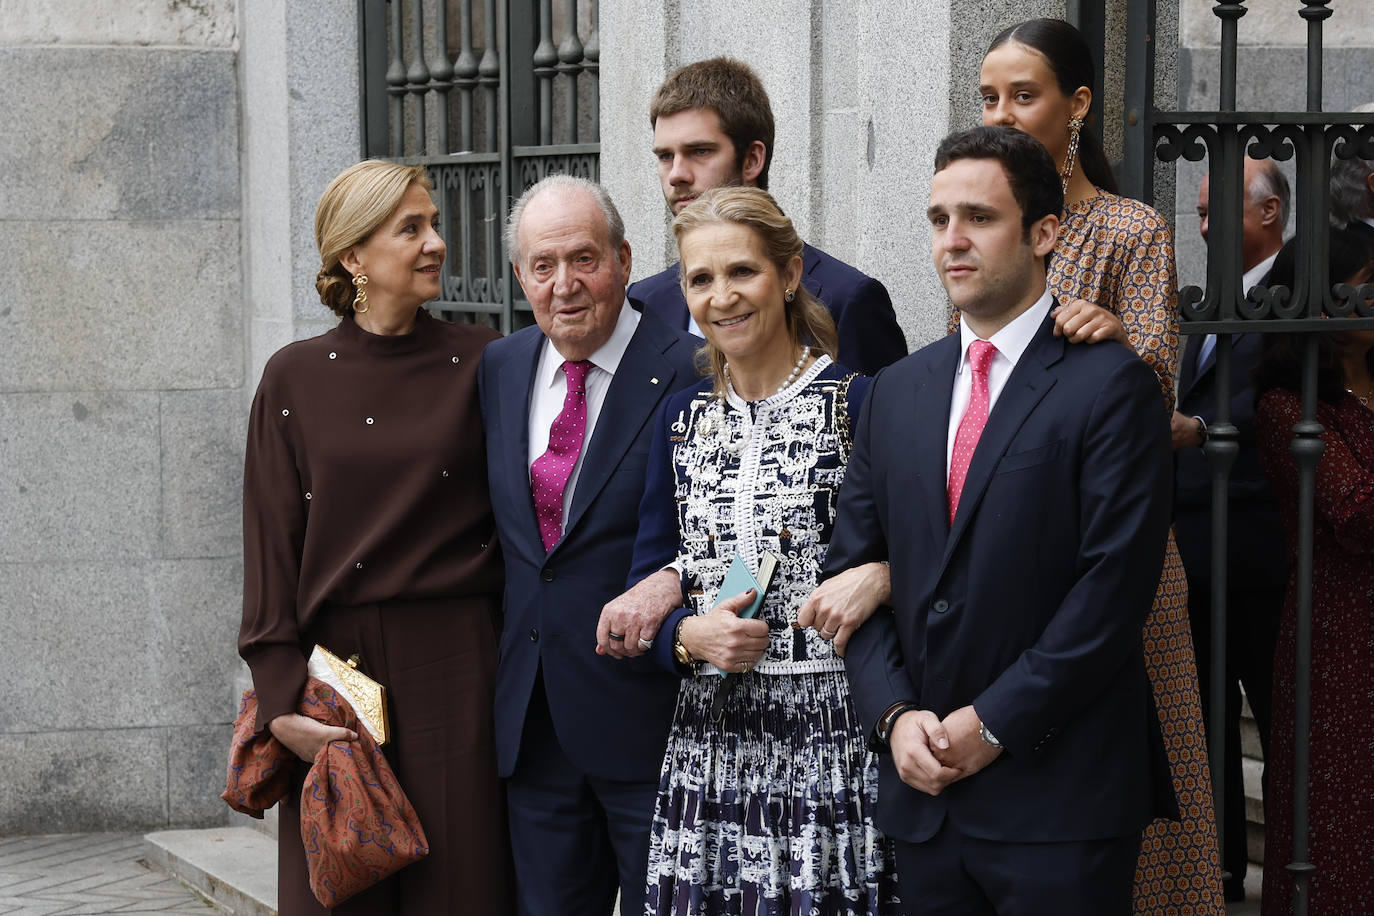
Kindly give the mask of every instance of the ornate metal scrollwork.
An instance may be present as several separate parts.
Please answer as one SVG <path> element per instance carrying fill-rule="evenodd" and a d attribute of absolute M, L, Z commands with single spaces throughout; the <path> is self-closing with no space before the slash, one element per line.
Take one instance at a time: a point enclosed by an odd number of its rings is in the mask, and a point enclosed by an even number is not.
<path fill-rule="evenodd" d="M 1181 128 L 1177 125 L 1157 122 L 1154 129 L 1156 157 L 1163 162 L 1173 162 L 1180 158 L 1190 161 L 1201 161 L 1205 156 L 1213 155 L 1219 141 L 1217 130 L 1213 125 L 1199 124 L 1191 124 Z"/>
<path fill-rule="evenodd" d="M 1326 309 L 1326 314 L 1332 317 L 1358 317 L 1365 318 L 1374 317 L 1374 283 L 1366 283 L 1355 286 L 1341 282 L 1333 286 L 1333 301 Z"/>
<path fill-rule="evenodd" d="M 1154 129 L 1155 154 L 1161 162 L 1171 162 L 1183 159 L 1196 162 L 1213 155 L 1219 144 L 1219 135 L 1214 125 L 1192 124 L 1183 127 L 1165 122 L 1156 122 Z M 1209 296 L 1202 287 L 1191 285 L 1179 289 L 1178 299 L 1181 316 L 1184 322 L 1208 320 L 1214 316 L 1219 306 L 1216 294 Z"/>
<path fill-rule="evenodd" d="M 1337 124 L 1329 126 L 1327 132 L 1327 148 L 1335 158 L 1345 160 L 1356 158 L 1374 160 L 1374 125 Z"/>
<path fill-rule="evenodd" d="M 1302 130 L 1294 125 L 1283 124 L 1272 127 L 1264 124 L 1248 124 L 1241 126 L 1239 133 L 1242 145 L 1249 141 L 1245 148 L 1250 158 L 1258 160 L 1269 159 L 1285 161 L 1293 157 L 1296 151 L 1301 148 L 1305 140 Z"/>

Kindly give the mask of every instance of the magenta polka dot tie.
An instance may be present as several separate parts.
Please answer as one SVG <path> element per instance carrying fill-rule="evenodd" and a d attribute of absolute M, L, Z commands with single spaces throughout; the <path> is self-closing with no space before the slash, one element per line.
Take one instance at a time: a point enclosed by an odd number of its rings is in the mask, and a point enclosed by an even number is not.
<path fill-rule="evenodd" d="M 986 341 L 976 340 L 969 346 L 969 360 L 972 376 L 970 399 L 958 427 L 950 462 L 947 491 L 950 523 L 954 520 L 970 463 L 989 414 L 990 398 L 988 376 L 988 369 L 997 351 L 994 345 Z"/>
<path fill-rule="evenodd" d="M 568 383 L 563 408 L 551 425 L 548 448 L 530 467 L 531 488 L 542 541 L 547 553 L 562 537 L 562 513 L 563 497 L 570 477 L 580 455 L 586 432 L 587 408 L 585 381 L 593 363 L 585 361 L 564 361 L 562 367 Z"/>

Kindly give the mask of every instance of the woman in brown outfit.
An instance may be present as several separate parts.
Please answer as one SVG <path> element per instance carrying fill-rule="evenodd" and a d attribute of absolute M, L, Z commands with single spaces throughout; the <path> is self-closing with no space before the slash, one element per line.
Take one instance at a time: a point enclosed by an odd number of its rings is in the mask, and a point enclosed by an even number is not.
<path fill-rule="evenodd" d="M 475 383 L 479 354 L 494 332 L 433 319 L 422 305 L 439 294 L 445 247 L 424 169 L 369 160 L 346 170 L 328 186 L 317 209 L 315 230 L 322 261 L 316 284 L 323 302 L 342 317 L 337 327 L 321 336 L 287 345 L 269 360 L 253 403 L 246 450 L 244 518 L 244 606 L 238 649 L 251 670 L 259 701 L 258 723 L 307 762 L 328 742 L 357 737 L 295 713 L 306 676 L 306 658 L 317 642 L 341 657 L 360 655 L 360 669 L 388 688 L 392 737 L 385 754 L 415 808 L 430 845 L 430 855 L 334 909 L 347 914 L 510 912 L 509 871 L 504 809 L 492 745 L 491 708 L 502 580 L 487 491 L 484 447 Z M 309 891 L 298 809 L 302 762 L 293 791 L 282 805 L 279 838 L 279 911 L 285 916 L 326 912 Z"/>

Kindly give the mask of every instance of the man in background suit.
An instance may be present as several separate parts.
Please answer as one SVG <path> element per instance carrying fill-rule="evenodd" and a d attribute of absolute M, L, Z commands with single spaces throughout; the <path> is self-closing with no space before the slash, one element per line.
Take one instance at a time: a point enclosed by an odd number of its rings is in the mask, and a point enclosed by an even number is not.
<path fill-rule="evenodd" d="M 946 138 L 938 149 L 929 207 L 934 263 L 961 319 L 961 329 L 878 374 L 862 410 L 825 568 L 828 575 L 867 562 L 890 560 L 892 602 L 859 626 L 845 657 L 857 709 L 881 749 L 878 825 L 895 840 L 900 878 L 923 916 L 1129 914 L 1141 829 L 1172 805 L 1140 637 L 1160 576 L 1169 524 L 1171 473 L 1167 415 L 1160 410 L 1155 375 L 1130 349 L 1115 343 L 1080 348 L 1055 335 L 1044 264 L 1055 243 L 1063 192 L 1052 158 L 1033 137 L 1005 127 L 982 127 Z"/>
<path fill-rule="evenodd" d="M 494 702 L 499 774 L 505 779 L 520 912 L 526 916 L 607 916 L 619 888 L 623 913 L 639 913 L 644 890 L 650 822 L 678 681 L 645 656 L 657 625 L 623 603 L 607 634 L 614 653 L 598 652 L 598 626 L 604 603 L 621 594 L 629 570 L 654 414 L 668 394 L 697 380 L 691 340 L 625 299 L 632 256 L 619 215 L 604 188 L 582 179 L 556 174 L 528 189 L 512 209 L 506 235 L 514 269 L 538 324 L 488 345 L 480 365 L 479 387 L 487 444 L 490 490 L 506 567 L 505 616 Z"/>
<path fill-rule="evenodd" d="M 751 186 L 767 190 L 774 143 L 774 121 L 768 96 L 758 76 L 744 63 L 726 58 L 715 58 L 682 67 L 670 74 L 654 95 L 650 113 L 660 180 L 668 206 L 675 215 L 706 190 L 722 186 Z M 838 363 L 869 375 L 907 354 L 904 334 L 897 322 L 889 295 L 883 284 L 811 245 L 803 246 L 803 283 L 830 310 L 839 334 Z M 701 336 L 690 317 L 680 283 L 679 263 L 632 285 L 629 293 L 667 322 Z"/>
<path fill-rule="evenodd" d="M 1229 875 L 1224 889 L 1227 902 L 1243 901 L 1248 856 L 1240 732 L 1241 684 L 1257 724 L 1263 755 L 1268 753 L 1273 658 L 1287 575 L 1281 524 L 1270 484 L 1261 468 L 1254 423 L 1253 368 L 1260 355 L 1262 334 L 1233 334 L 1229 378 L 1229 420 L 1238 430 L 1239 449 L 1228 479 L 1228 519 L 1225 744 L 1225 804 L 1223 864 Z M 1177 406 L 1170 425 L 1176 457 L 1176 537 L 1188 577 L 1190 618 L 1207 727 L 1211 729 L 1212 501 L 1211 470 L 1202 448 L 1208 426 L 1219 421 L 1216 334 L 1188 335 L 1180 365 Z M 1271 160 L 1245 159 L 1242 210 L 1242 294 L 1265 282 L 1282 244 L 1291 202 L 1288 180 Z M 1209 180 L 1202 179 L 1197 208 L 1204 242 L 1209 230 Z"/>

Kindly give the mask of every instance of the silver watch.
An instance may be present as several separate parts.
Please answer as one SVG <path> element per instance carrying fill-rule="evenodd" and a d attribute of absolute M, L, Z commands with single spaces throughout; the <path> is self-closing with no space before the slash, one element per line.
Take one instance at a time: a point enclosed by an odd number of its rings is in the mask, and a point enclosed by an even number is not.
<path fill-rule="evenodd" d="M 980 723 L 980 737 L 986 744 L 1001 749 L 1002 745 L 990 731 L 985 724 Z"/>

